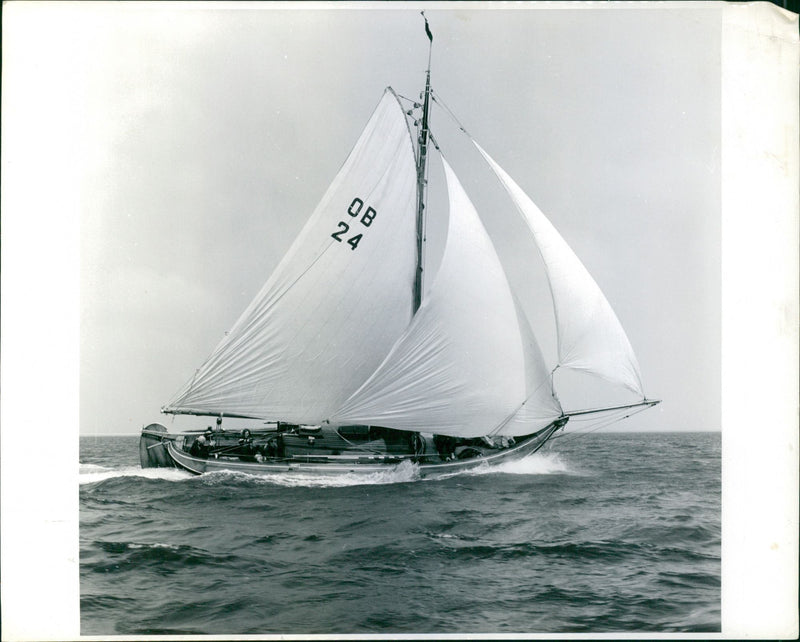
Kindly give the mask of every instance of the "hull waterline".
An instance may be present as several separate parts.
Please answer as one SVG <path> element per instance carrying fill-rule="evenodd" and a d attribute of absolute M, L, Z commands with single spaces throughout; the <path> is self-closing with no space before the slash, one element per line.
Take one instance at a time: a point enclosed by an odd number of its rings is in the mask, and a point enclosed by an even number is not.
<path fill-rule="evenodd" d="M 289 473 L 298 473 L 322 475 L 373 474 L 395 469 L 408 460 L 419 467 L 419 477 L 447 474 L 519 460 L 536 452 L 559 430 L 566 424 L 566 418 L 562 418 L 534 434 L 521 438 L 514 445 L 484 454 L 463 459 L 442 460 L 438 457 L 431 461 L 432 457 L 401 456 L 366 453 L 338 456 L 297 455 L 290 458 L 260 461 L 241 461 L 234 458 L 218 457 L 199 457 L 186 452 L 177 444 L 174 436 L 154 431 L 150 427 L 143 429 L 140 441 L 140 451 L 143 467 L 177 467 L 194 474 L 228 471 L 259 475 L 277 475 Z"/>

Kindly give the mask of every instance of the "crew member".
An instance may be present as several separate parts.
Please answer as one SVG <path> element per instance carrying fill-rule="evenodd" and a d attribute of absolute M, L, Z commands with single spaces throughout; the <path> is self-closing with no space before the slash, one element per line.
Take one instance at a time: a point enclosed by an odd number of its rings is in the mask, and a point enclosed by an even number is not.
<path fill-rule="evenodd" d="M 190 450 L 190 454 L 194 456 L 206 458 L 208 455 L 209 448 L 208 447 L 206 438 L 201 434 L 193 443 Z"/>

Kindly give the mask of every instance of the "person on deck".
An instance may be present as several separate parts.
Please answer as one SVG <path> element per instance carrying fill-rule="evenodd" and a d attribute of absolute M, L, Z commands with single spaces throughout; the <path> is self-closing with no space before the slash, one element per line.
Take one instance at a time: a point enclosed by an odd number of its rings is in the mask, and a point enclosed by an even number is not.
<path fill-rule="evenodd" d="M 240 459 L 246 461 L 251 461 L 255 460 L 256 450 L 253 445 L 253 439 L 249 429 L 243 429 L 240 438 L 238 441 L 238 452 L 240 455 Z"/>
<path fill-rule="evenodd" d="M 200 435 L 193 443 L 190 450 L 190 454 L 194 456 L 206 458 L 208 455 L 209 449 L 207 444 L 206 439 L 203 435 Z"/>

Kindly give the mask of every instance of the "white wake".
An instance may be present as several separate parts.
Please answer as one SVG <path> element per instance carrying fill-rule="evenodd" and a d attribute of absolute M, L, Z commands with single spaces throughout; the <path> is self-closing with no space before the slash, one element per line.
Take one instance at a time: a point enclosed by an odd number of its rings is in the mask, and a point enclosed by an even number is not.
<path fill-rule="evenodd" d="M 468 472 L 475 474 L 495 474 L 499 473 L 521 475 L 536 475 L 565 474 L 573 472 L 561 458 L 559 454 L 555 452 L 543 453 L 539 452 L 528 456 L 522 459 L 503 462 L 496 465 L 477 468 Z"/>
<path fill-rule="evenodd" d="M 121 477 L 136 477 L 176 482 L 198 479 L 206 485 L 222 485 L 239 480 L 285 487 L 341 487 L 365 485 L 379 485 L 414 482 L 423 478 L 432 480 L 464 475 L 510 474 L 527 475 L 574 474 L 558 453 L 537 453 L 520 460 L 504 462 L 494 465 L 484 465 L 463 471 L 447 472 L 426 471 L 421 475 L 419 466 L 409 461 L 372 473 L 327 473 L 323 472 L 307 473 L 296 471 L 276 473 L 249 473 L 233 471 L 216 471 L 197 476 L 178 468 L 141 468 L 137 466 L 110 468 L 92 464 L 81 464 L 79 479 L 81 485 L 94 483 Z"/>
<path fill-rule="evenodd" d="M 250 473 L 222 471 L 207 473 L 202 476 L 206 483 L 215 484 L 223 484 L 232 479 L 241 479 L 287 487 L 341 487 L 363 485 L 378 485 L 410 482 L 419 479 L 419 466 L 409 461 L 405 461 L 397 465 L 389 467 L 385 470 L 372 473 L 307 473 L 295 471 L 276 473 Z"/>
<path fill-rule="evenodd" d="M 93 464 L 80 464 L 79 485 L 101 482 L 109 479 L 123 477 L 139 477 L 151 479 L 160 479 L 168 481 L 183 481 L 194 476 L 182 469 L 171 468 L 149 468 L 143 469 L 138 466 L 131 466 L 120 468 L 109 468 Z"/>

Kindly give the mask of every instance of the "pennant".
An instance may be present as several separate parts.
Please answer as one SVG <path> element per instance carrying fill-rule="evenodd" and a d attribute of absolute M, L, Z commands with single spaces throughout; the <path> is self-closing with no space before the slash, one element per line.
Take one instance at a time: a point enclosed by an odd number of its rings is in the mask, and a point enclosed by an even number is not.
<path fill-rule="evenodd" d="M 427 19 L 424 15 L 424 12 L 420 12 L 423 17 L 425 21 L 425 30 L 428 37 L 432 44 L 433 38 Z"/>

